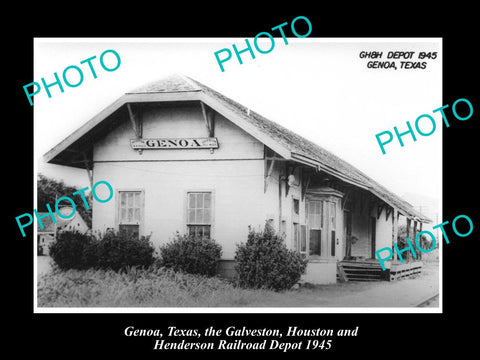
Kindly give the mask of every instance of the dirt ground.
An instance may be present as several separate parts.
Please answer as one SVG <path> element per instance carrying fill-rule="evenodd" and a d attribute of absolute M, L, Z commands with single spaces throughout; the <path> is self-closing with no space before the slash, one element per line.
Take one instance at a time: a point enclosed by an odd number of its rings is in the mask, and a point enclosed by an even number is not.
<path fill-rule="evenodd" d="M 425 263 L 421 274 L 415 276 L 415 277 L 388 282 L 384 281 L 378 282 L 350 282 L 316 286 L 310 289 L 301 288 L 298 290 L 290 291 L 268 299 L 268 305 L 260 302 L 256 304 L 250 304 L 247 306 L 302 307 L 382 307 L 413 307 L 430 297 L 438 293 L 439 285 L 439 267 L 438 262 Z M 438 308 L 439 304 L 438 299 L 427 306 Z"/>
<path fill-rule="evenodd" d="M 430 297 L 438 293 L 439 287 L 439 263 L 435 262 L 425 262 L 421 274 L 414 277 L 390 282 L 383 281 L 377 282 L 350 282 L 327 285 L 320 285 L 308 288 L 302 287 L 298 289 L 280 293 L 273 292 L 257 292 L 250 290 L 251 295 L 243 306 L 248 307 L 337 307 L 341 308 L 362 307 L 369 308 L 374 307 L 378 308 L 391 307 L 413 307 Z M 50 270 L 51 257 L 45 256 L 37 256 L 37 263 L 38 278 Z M 435 300 L 426 306 L 428 307 L 439 308 L 439 301 Z"/>
<path fill-rule="evenodd" d="M 37 256 L 37 275 L 39 279 L 40 277 L 40 276 L 48 272 L 51 268 L 50 261 L 52 261 L 50 257 L 48 256 Z"/>

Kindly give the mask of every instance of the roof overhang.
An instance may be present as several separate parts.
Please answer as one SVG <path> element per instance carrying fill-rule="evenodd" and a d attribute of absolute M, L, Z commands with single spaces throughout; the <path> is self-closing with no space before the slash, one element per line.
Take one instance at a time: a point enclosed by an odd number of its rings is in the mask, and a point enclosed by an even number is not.
<path fill-rule="evenodd" d="M 291 153 L 286 147 L 282 146 L 262 132 L 257 129 L 254 125 L 250 124 L 235 112 L 223 104 L 201 93 L 201 91 L 180 91 L 182 92 L 146 93 L 127 93 L 97 114 L 83 125 L 46 153 L 43 157 L 45 162 L 56 164 L 77 167 L 83 167 L 86 155 L 91 161 L 93 142 L 97 128 L 109 118 L 124 107 L 129 103 L 163 103 L 199 101 L 207 105 L 217 112 L 283 157 L 288 160 L 292 159 Z M 87 144 L 83 146 L 80 143 Z"/>
<path fill-rule="evenodd" d="M 252 123 L 248 112 L 238 108 L 227 101 L 223 101 L 221 97 L 212 95 L 203 91 L 195 84 L 187 90 L 165 91 L 144 91 L 127 93 L 102 110 L 77 130 L 68 136 L 44 155 L 44 160 L 49 163 L 82 168 L 93 160 L 93 146 L 96 141 L 113 127 L 117 125 L 117 121 L 123 116 L 128 116 L 127 104 L 157 104 L 199 102 L 204 104 L 223 116 L 234 124 L 271 149 L 286 160 L 291 160 L 324 172 L 358 188 L 364 189 L 411 219 L 423 222 L 431 222 L 431 220 L 414 210 L 411 205 L 402 200 L 396 195 L 390 195 L 373 181 L 365 180 L 363 176 L 351 176 L 341 168 L 337 170 L 334 165 L 323 162 L 292 150 L 295 149 L 295 144 L 290 144 L 282 139 L 275 139 L 264 129 Z"/>

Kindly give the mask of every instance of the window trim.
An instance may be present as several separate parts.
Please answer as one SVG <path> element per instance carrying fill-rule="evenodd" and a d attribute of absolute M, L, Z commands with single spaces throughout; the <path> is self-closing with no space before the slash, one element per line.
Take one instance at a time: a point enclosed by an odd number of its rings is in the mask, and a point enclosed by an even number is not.
<path fill-rule="evenodd" d="M 116 199 L 115 208 L 115 227 L 117 231 L 120 231 L 120 203 L 121 199 L 120 194 L 122 192 L 140 192 L 140 211 L 139 232 L 139 237 L 145 236 L 144 235 L 145 211 L 145 190 L 142 188 L 120 188 L 115 190 Z M 131 224 L 124 224 L 127 225 L 133 225 Z"/>
<path fill-rule="evenodd" d="M 215 202 L 216 194 L 215 189 L 209 188 L 193 188 L 184 190 L 183 203 L 183 213 L 184 235 L 189 233 L 188 225 L 195 225 L 188 223 L 188 201 L 189 193 L 207 193 L 207 192 L 211 194 L 211 205 L 210 214 L 211 218 L 210 227 L 210 238 L 215 240 Z M 200 226 L 205 225 L 209 225 L 207 224 L 197 224 Z"/>
<path fill-rule="evenodd" d="M 310 255 L 310 239 L 308 238 L 307 245 L 308 260 L 325 259 L 336 259 L 338 254 L 336 240 L 340 239 L 339 235 L 339 221 L 341 202 L 342 196 L 335 194 L 329 194 L 315 193 L 313 194 L 307 194 L 305 204 L 306 217 L 308 225 L 307 215 L 308 211 L 307 205 L 310 201 L 314 201 L 318 200 L 322 201 L 322 216 L 323 220 L 321 244 L 322 248 L 322 255 Z M 331 229 L 326 223 L 331 221 L 330 216 L 330 203 L 335 203 L 335 242 L 334 249 L 335 255 L 331 255 L 332 250 L 331 237 Z M 309 237 L 310 226 L 308 226 L 308 234 Z M 329 231 L 325 231 L 327 226 L 329 227 Z M 325 217 L 327 212 L 329 217 Z"/>
<path fill-rule="evenodd" d="M 307 197 L 305 200 L 305 216 L 307 227 L 307 249 L 306 254 L 309 259 L 323 259 L 328 257 L 323 254 L 327 251 L 323 241 L 324 233 L 324 224 L 325 226 L 324 211 L 325 201 L 323 198 L 315 197 Z M 320 222 L 320 227 L 312 229 L 309 224 L 310 220 L 310 212 L 308 208 L 312 201 L 316 201 L 320 202 L 320 209 L 321 213 Z M 310 230 L 319 230 L 321 235 L 320 236 L 320 255 L 316 254 L 310 254 Z"/>

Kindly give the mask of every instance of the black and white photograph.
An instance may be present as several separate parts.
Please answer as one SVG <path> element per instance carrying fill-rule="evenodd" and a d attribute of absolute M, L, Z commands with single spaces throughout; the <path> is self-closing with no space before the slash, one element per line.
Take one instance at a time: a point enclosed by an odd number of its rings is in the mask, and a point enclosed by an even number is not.
<path fill-rule="evenodd" d="M 419 4 L 341 4 L 334 11 L 321 4 L 281 4 L 250 7 L 245 4 L 181 4 L 180 9 L 161 3 L 105 3 L 110 10 L 102 13 L 100 6 L 64 4 L 60 9 L 41 3 L 42 11 L 30 4 L 19 12 L 7 11 L 13 22 L 5 22 L 4 145 L 4 181 L 6 225 L 3 298 L 7 299 L 4 342 L 6 352 L 43 358 L 158 358 L 247 356 L 334 358 L 368 357 L 437 358 L 445 353 L 474 354 L 476 339 L 474 298 L 478 247 L 477 164 L 478 90 L 476 86 L 475 11 L 469 6 L 455 3 L 422 11 Z"/>
<path fill-rule="evenodd" d="M 25 102 L 34 100 L 36 191 L 38 213 L 33 221 L 36 240 L 36 312 L 172 312 L 179 308 L 184 312 L 440 312 L 443 234 L 437 226 L 442 220 L 442 114 L 437 109 L 442 108 L 442 42 L 440 38 L 315 38 L 292 36 L 288 38 L 265 36 L 252 39 L 52 38 L 35 39 L 34 83 L 27 89 Z M 457 104 L 459 117 L 468 116 L 468 102 Z M 19 219 L 19 227 L 29 219 Z"/>

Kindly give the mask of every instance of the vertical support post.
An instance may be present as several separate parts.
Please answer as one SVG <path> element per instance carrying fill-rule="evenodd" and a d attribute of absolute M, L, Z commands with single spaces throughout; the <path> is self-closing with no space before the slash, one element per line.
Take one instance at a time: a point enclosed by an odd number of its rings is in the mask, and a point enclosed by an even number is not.
<path fill-rule="evenodd" d="M 91 204 L 93 200 L 93 166 L 90 166 L 90 162 L 88 160 L 87 156 L 85 152 L 82 152 L 83 160 L 85 168 L 86 169 L 89 180 L 90 188 L 90 193 L 89 198 Z"/>
<path fill-rule="evenodd" d="M 395 245 L 397 244 L 398 232 L 398 216 L 399 214 L 396 208 L 393 208 L 392 211 L 393 211 L 392 218 L 392 254 L 393 252 L 392 263 L 397 261 L 397 257 L 395 253 Z"/>
<path fill-rule="evenodd" d="M 407 217 L 406 232 L 406 238 L 410 238 L 410 231 L 411 219 Z M 412 255 L 408 252 L 406 253 L 407 257 L 407 263 L 410 259 L 410 255 Z"/>
<path fill-rule="evenodd" d="M 417 254 L 417 255 L 419 258 L 419 260 L 422 260 L 422 256 L 423 252 L 421 251 L 420 250 Z M 423 224 L 422 222 L 419 222 L 419 232 L 422 232 Z M 423 244 L 420 238 L 420 246 L 424 247 L 423 246 Z"/>
<path fill-rule="evenodd" d="M 282 183 L 281 178 L 282 180 L 282 174 L 280 169 L 278 177 L 278 218 L 278 230 L 277 235 L 278 233 L 280 237 L 282 235 L 281 232 L 282 211 Z"/>
<path fill-rule="evenodd" d="M 418 250 L 416 247 L 415 240 L 417 233 L 417 222 L 418 221 L 414 220 L 413 225 L 413 236 L 411 240 L 412 244 L 413 244 L 415 249 Z M 416 251 L 417 256 L 420 260 L 420 256 L 419 253 L 421 253 L 420 251 Z"/>

